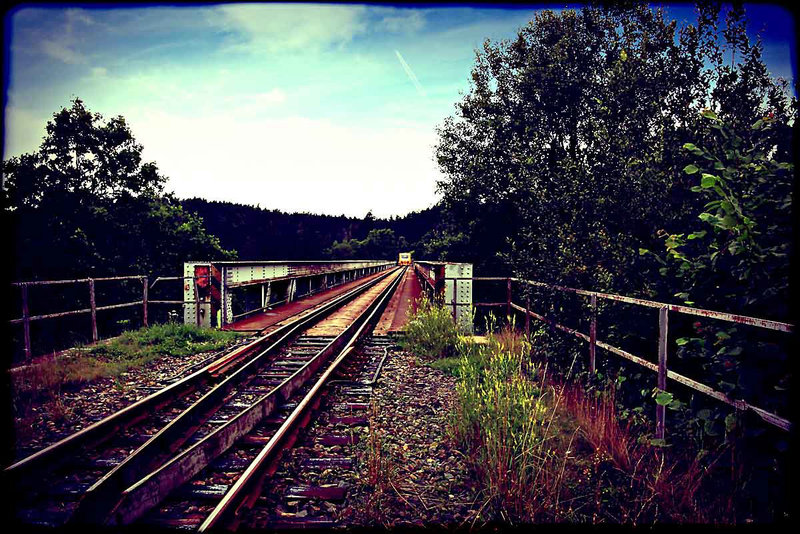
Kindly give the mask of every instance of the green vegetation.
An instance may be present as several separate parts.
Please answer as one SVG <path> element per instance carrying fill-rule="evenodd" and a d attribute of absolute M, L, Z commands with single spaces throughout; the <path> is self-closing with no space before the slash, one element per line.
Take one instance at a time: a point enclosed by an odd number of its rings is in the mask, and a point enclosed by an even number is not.
<path fill-rule="evenodd" d="M 457 406 L 453 416 L 453 427 L 456 438 L 463 448 L 470 453 L 478 477 L 483 483 L 487 501 L 492 505 L 489 513 L 507 517 L 513 521 L 534 519 L 535 513 L 531 507 L 538 506 L 536 497 L 548 480 L 542 476 L 547 458 L 551 453 L 545 446 L 546 409 L 541 388 L 531 379 L 538 369 L 530 367 L 530 345 L 517 336 L 507 334 L 499 336 L 490 335 L 488 345 L 476 345 L 464 340 L 459 345 L 460 362 L 456 374 L 460 378 L 456 388 Z"/>
<path fill-rule="evenodd" d="M 692 450 L 675 450 L 651 444 L 646 435 L 638 433 L 633 417 L 619 418 L 615 392 L 624 380 L 611 383 L 603 391 L 587 386 L 573 376 L 561 376 L 548 369 L 548 356 L 510 327 L 498 330 L 491 324 L 484 344 L 463 336 L 455 343 L 456 356 L 430 362 L 430 366 L 446 370 L 458 377 L 455 406 L 451 415 L 453 439 L 468 457 L 482 489 L 482 521 L 510 524 L 538 522 L 603 523 L 642 525 L 670 522 L 734 523 L 740 488 L 734 479 L 742 473 L 719 467 L 720 459 L 735 452 L 729 445 L 697 455 Z M 439 319 L 429 311 L 416 320 L 437 323 Z M 573 363 L 581 355 L 572 353 Z"/>
<path fill-rule="evenodd" d="M 369 212 L 363 218 L 305 213 L 288 213 L 254 206 L 192 198 L 180 201 L 187 212 L 196 212 L 203 220 L 209 232 L 218 237 L 223 247 L 236 250 L 240 259 L 311 260 L 359 258 L 380 258 L 395 259 L 398 252 L 414 250 L 426 240 L 425 235 L 430 229 L 436 227 L 441 219 L 441 209 L 438 205 L 416 212 L 412 212 L 400 217 L 376 218 Z"/>
<path fill-rule="evenodd" d="M 334 241 L 330 248 L 325 250 L 325 254 L 334 259 L 349 259 L 360 258 L 383 259 L 396 259 L 399 252 L 408 251 L 408 244 L 404 236 L 396 237 L 393 230 L 386 228 L 370 230 L 364 240 L 351 239 L 340 242 Z"/>
<path fill-rule="evenodd" d="M 400 343 L 404 349 L 428 361 L 439 360 L 453 356 L 461 332 L 453 321 L 450 312 L 445 307 L 438 305 L 423 297 L 417 303 L 417 309 L 409 318 L 408 322 L 404 329 L 404 336 Z"/>
<path fill-rule="evenodd" d="M 42 394 L 105 377 L 116 377 L 131 368 L 140 367 L 163 355 L 184 356 L 221 349 L 235 341 L 241 334 L 232 332 L 201 328 L 191 325 L 169 323 L 125 332 L 118 337 L 91 347 L 70 349 L 62 355 L 37 362 L 13 374 L 15 395 Z"/>
<path fill-rule="evenodd" d="M 440 259 L 475 262 L 477 271 L 494 276 L 506 274 L 545 282 L 792 322 L 788 283 L 792 245 L 793 140 L 799 104 L 785 80 L 772 78 L 763 61 L 761 42 L 748 36 L 745 7 L 699 2 L 696 21 L 687 24 L 667 19 L 664 11 L 633 3 L 540 13 L 511 40 L 485 43 L 477 53 L 469 91 L 439 128 L 437 159 L 445 177 L 439 184 L 444 220 L 419 250 L 435 251 Z M 696 463 L 680 460 L 687 470 L 737 473 L 724 489 L 737 491 L 736 501 L 716 515 L 726 522 L 776 521 L 787 514 L 788 436 L 749 413 L 739 413 L 731 407 L 670 382 L 668 393 L 654 390 L 654 375 L 599 350 L 598 372 L 590 376 L 584 345 L 565 334 L 535 327 L 535 350 L 546 355 L 551 374 L 566 374 L 569 367 L 592 392 L 614 387 L 616 411 L 642 439 L 651 440 L 656 402 L 667 406 L 667 440 L 658 446 L 690 451 L 700 459 Z M 789 336 L 670 313 L 669 369 L 790 419 Z M 656 356 L 653 314 L 608 301 L 598 304 L 598 329 L 602 340 L 652 360 Z M 586 299 L 528 287 L 517 299 L 530 299 L 532 309 L 560 323 L 588 333 Z"/>
<path fill-rule="evenodd" d="M 107 120 L 86 108 L 82 100 L 75 98 L 71 106 L 58 111 L 47 124 L 47 134 L 37 152 L 11 158 L 3 162 L 2 208 L 5 222 L 16 230 L 14 275 L 17 280 L 72 278 L 115 275 L 172 273 L 189 258 L 232 259 L 236 253 L 222 248 L 217 238 L 207 233 L 200 218 L 184 210 L 172 195 L 164 193 L 165 177 L 160 174 L 155 164 L 142 162 L 142 146 L 136 142 L 125 119 L 120 116 Z"/>
<path fill-rule="evenodd" d="M 797 114 L 797 100 L 789 94 L 787 81 L 771 79 L 761 57 L 761 44 L 748 40 L 744 9 L 739 5 L 723 13 L 719 4 L 700 2 L 697 23 L 680 25 L 646 3 L 541 12 L 510 41 L 486 42 L 477 53 L 468 94 L 456 106 L 456 114 L 440 125 L 437 158 L 445 177 L 439 184 L 446 221 L 436 238 L 440 246 L 453 245 L 452 255 L 443 250 L 445 259 L 460 260 L 466 252 L 479 271 L 498 275 L 508 271 L 525 278 L 630 294 L 670 297 L 681 288 L 681 279 L 660 277 L 653 258 L 639 256 L 638 249 L 663 250 L 660 229 L 672 234 L 688 233 L 707 201 L 691 189 L 700 184 L 682 169 L 698 163 L 695 154 L 682 148 L 687 142 L 699 147 L 719 147 L 722 136 L 736 133 L 741 157 L 747 158 L 746 150 L 755 144 L 767 160 L 791 161 L 792 126 Z M 732 172 L 726 182 L 733 196 L 741 199 L 751 192 L 770 202 L 784 200 L 783 187 L 764 186 L 757 190 L 741 173 Z M 702 115 L 711 109 L 729 129 L 723 134 Z M 781 218 L 760 224 L 762 229 L 775 224 L 779 236 L 785 236 L 787 219 Z M 691 295 L 699 307 L 711 302 L 710 292 Z M 715 154 L 728 167 L 724 151 Z M 792 169 L 778 169 L 790 177 Z"/>

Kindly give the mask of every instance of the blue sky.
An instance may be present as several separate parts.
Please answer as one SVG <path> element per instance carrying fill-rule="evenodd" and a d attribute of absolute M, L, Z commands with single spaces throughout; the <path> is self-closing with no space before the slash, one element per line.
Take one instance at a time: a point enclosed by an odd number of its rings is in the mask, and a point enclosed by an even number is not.
<path fill-rule="evenodd" d="M 544 4 L 501 8 L 480 5 L 419 7 L 347 4 L 252 4 L 107 6 L 62 4 L 20 7 L 6 15 L 6 81 L 4 158 L 35 150 L 43 139 L 45 122 L 75 95 L 106 118 L 123 114 L 144 149 L 145 161 L 154 161 L 169 179 L 168 188 L 181 198 L 193 196 L 251 204 L 273 209 L 362 216 L 371 209 L 376 216 L 401 215 L 435 203 L 435 181 L 441 178 L 433 158 L 436 125 L 453 112 L 461 92 L 467 92 L 475 50 L 484 40 L 510 38 L 542 7 L 564 7 Z M 792 79 L 794 30 L 791 15 L 776 5 L 746 5 L 753 32 L 764 29 L 765 58 L 771 74 Z M 678 20 L 694 21 L 691 5 L 669 5 L 669 13 Z"/>

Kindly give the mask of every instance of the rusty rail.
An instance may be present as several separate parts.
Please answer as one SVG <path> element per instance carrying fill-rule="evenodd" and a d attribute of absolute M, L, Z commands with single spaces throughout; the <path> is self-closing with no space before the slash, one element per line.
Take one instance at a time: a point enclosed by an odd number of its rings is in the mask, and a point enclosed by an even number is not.
<path fill-rule="evenodd" d="M 532 317 L 589 343 L 590 371 L 595 372 L 596 346 L 601 348 L 657 373 L 657 389 L 665 392 L 667 387 L 667 379 L 673 380 L 705 395 L 732 406 L 738 410 L 750 410 L 770 424 L 787 431 L 792 430 L 792 424 L 789 420 L 739 399 L 733 399 L 725 394 L 697 381 L 669 370 L 667 365 L 668 353 L 668 330 L 669 312 L 703 317 L 752 326 L 759 328 L 789 333 L 794 332 L 794 325 L 789 323 L 672 304 L 607 293 L 590 291 L 511 277 L 473 277 L 472 281 L 506 281 L 507 299 L 506 303 L 472 303 L 476 306 L 506 306 L 509 316 L 512 309 L 526 315 L 526 332 L 529 332 L 529 318 Z M 658 364 L 654 363 L 597 339 L 597 298 L 659 309 Z M 591 314 L 589 335 L 571 328 L 530 310 L 530 302 L 528 298 L 524 307 L 512 301 L 511 282 L 573 294 L 590 298 Z M 665 405 L 656 405 L 656 438 L 663 439 L 665 435 Z"/>

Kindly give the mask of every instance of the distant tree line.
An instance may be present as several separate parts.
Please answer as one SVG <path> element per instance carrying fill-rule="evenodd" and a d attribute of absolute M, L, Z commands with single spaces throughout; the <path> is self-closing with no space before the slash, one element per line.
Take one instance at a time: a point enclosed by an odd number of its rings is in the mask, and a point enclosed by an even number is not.
<path fill-rule="evenodd" d="M 362 218 L 304 213 L 287 213 L 248 205 L 191 198 L 180 202 L 184 209 L 202 218 L 209 232 L 218 237 L 223 246 L 237 251 L 239 259 L 290 260 L 353 259 L 392 259 L 401 251 L 406 251 L 418 246 L 427 232 L 438 224 L 441 209 L 437 206 L 403 216 L 384 219 L 375 218 L 370 211 Z"/>

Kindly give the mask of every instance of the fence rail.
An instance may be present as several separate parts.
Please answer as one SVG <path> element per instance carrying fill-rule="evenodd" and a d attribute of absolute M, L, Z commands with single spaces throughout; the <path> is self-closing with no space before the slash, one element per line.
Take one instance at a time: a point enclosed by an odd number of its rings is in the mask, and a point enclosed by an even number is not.
<path fill-rule="evenodd" d="M 142 321 L 144 326 L 148 326 L 148 307 L 152 304 L 183 304 L 183 300 L 178 301 L 170 300 L 152 300 L 148 298 L 149 289 L 153 287 L 148 285 L 148 277 L 143 275 L 122 276 L 57 280 L 11 282 L 12 286 L 19 287 L 21 293 L 22 317 L 9 320 L 9 324 L 23 324 L 24 350 L 26 362 L 32 358 L 32 348 L 30 326 L 32 322 L 37 321 L 86 314 L 90 314 L 91 319 L 92 341 L 96 342 L 100 339 L 97 327 L 97 312 L 136 306 L 142 306 Z M 72 284 L 80 284 L 85 282 L 88 286 L 89 303 L 90 307 L 80 309 L 37 315 L 29 315 L 29 303 L 28 288 L 36 286 L 46 286 Z M 97 306 L 95 296 L 95 282 L 120 281 L 127 280 L 140 280 L 142 284 L 142 298 L 136 301 Z M 153 282 L 153 286 L 160 281 L 187 278 L 185 277 L 159 277 Z"/>
<path fill-rule="evenodd" d="M 472 281 L 505 281 L 507 286 L 507 302 L 473 303 L 474 306 L 505 306 L 510 317 L 512 310 L 525 314 L 526 320 L 525 325 L 526 335 L 530 335 L 530 317 L 544 322 L 557 329 L 581 339 L 589 344 L 589 364 L 591 372 L 595 371 L 595 359 L 597 347 L 622 357 L 657 374 L 657 389 L 666 392 L 668 379 L 672 380 L 742 411 L 748 410 L 753 412 L 770 424 L 787 431 L 791 430 L 792 424 L 789 420 L 739 399 L 733 399 L 709 386 L 667 369 L 669 312 L 703 317 L 752 326 L 759 328 L 789 333 L 794 332 L 794 325 L 789 323 L 672 304 L 607 293 L 590 291 L 511 277 L 473 277 Z M 654 363 L 597 339 L 596 335 L 597 323 L 597 299 L 602 299 L 659 309 L 658 363 Z M 529 297 L 524 306 L 512 301 L 512 282 L 557 291 L 563 293 L 570 293 L 589 298 L 591 311 L 589 335 L 556 322 L 531 310 Z M 656 405 L 656 437 L 663 440 L 665 433 L 665 405 Z"/>

